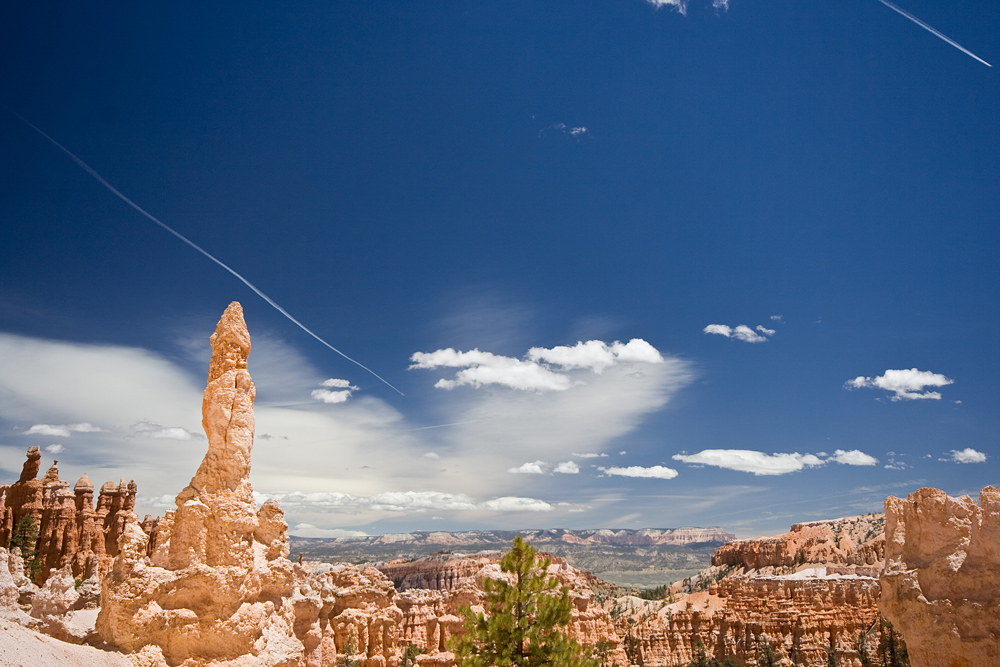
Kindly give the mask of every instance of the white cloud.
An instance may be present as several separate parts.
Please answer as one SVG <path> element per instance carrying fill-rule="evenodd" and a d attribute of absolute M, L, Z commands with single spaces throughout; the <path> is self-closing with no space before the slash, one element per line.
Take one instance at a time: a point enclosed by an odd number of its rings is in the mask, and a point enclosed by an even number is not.
<path fill-rule="evenodd" d="M 434 452 L 428 452 L 422 455 L 424 456 L 422 457 L 433 460 L 438 460 L 441 458 L 440 455 Z"/>
<path fill-rule="evenodd" d="M 557 464 L 554 470 L 555 473 L 570 474 L 577 474 L 581 471 L 579 467 L 574 461 L 568 461 L 564 462 L 561 462 Z"/>
<path fill-rule="evenodd" d="M 337 404 L 346 402 L 352 396 L 352 392 L 360 389 L 356 386 L 351 385 L 348 380 L 331 378 L 320 383 L 323 388 L 311 391 L 311 397 L 315 400 L 329 404 Z"/>
<path fill-rule="evenodd" d="M 480 351 L 476 349 L 466 352 L 457 351 L 451 348 L 446 348 L 430 353 L 415 352 L 412 356 L 410 369 L 433 369 L 443 367 L 464 368 L 456 374 L 454 380 L 441 379 L 434 386 L 439 388 L 448 389 L 463 385 L 478 387 L 494 384 L 514 389 L 529 391 L 564 391 L 570 388 L 571 383 L 568 377 L 554 372 L 540 364 Z"/>
<path fill-rule="evenodd" d="M 96 432 L 102 432 L 102 429 L 86 422 L 82 423 L 57 425 L 43 424 L 36 424 L 30 427 L 24 434 L 27 435 L 42 435 L 64 437 L 70 437 L 71 432 L 79 432 L 83 433 Z"/>
<path fill-rule="evenodd" d="M 772 329 L 768 329 L 761 325 L 756 326 L 756 331 L 748 326 L 742 324 L 735 327 L 719 324 L 710 324 L 703 329 L 703 333 L 719 335 L 750 343 L 758 343 L 767 341 L 767 336 L 772 336 L 776 331 Z"/>
<path fill-rule="evenodd" d="M 331 378 L 320 383 L 322 387 L 334 389 L 346 389 L 357 390 L 358 386 L 352 386 L 348 380 Z"/>
<path fill-rule="evenodd" d="M 599 470 L 610 476 L 619 476 L 641 478 L 671 479 L 678 476 L 678 471 L 664 466 L 657 465 L 649 467 L 634 466 L 624 467 L 600 467 Z"/>
<path fill-rule="evenodd" d="M 525 474 L 544 474 L 544 468 L 549 465 L 543 461 L 535 461 L 533 462 L 526 462 L 518 467 L 512 467 L 507 470 L 508 473 Z"/>
<path fill-rule="evenodd" d="M 833 461 L 837 463 L 856 466 L 873 466 L 879 463 L 877 459 L 858 450 L 852 450 L 848 451 L 837 449 L 832 457 L 828 458 L 827 461 Z"/>
<path fill-rule="evenodd" d="M 987 457 L 985 453 L 979 452 L 971 448 L 966 448 L 962 450 L 951 450 L 950 455 L 950 460 L 959 463 L 981 463 L 986 461 Z"/>
<path fill-rule="evenodd" d="M 311 397 L 315 400 L 329 404 L 334 404 L 345 403 L 351 397 L 352 392 L 347 390 L 339 391 L 333 391 L 325 389 L 316 389 L 311 392 Z"/>
<path fill-rule="evenodd" d="M 297 537 L 316 538 L 327 538 L 334 539 L 344 537 L 364 537 L 368 534 L 362 531 L 340 529 L 342 528 L 328 529 L 320 528 L 308 523 L 299 523 L 289 529 L 289 534 Z"/>
<path fill-rule="evenodd" d="M 686 15 L 687 7 L 687 0 L 645 0 L 658 9 L 664 7 L 674 7 L 681 15 Z M 713 2 L 723 2 L 728 3 L 728 0 L 713 0 Z"/>
<path fill-rule="evenodd" d="M 783 315 L 771 315 L 770 318 L 773 321 L 782 322 L 783 320 Z"/>
<path fill-rule="evenodd" d="M 253 492 L 258 503 L 271 499 L 277 500 L 286 511 L 297 510 L 326 513 L 356 513 L 366 510 L 385 512 L 470 511 L 484 510 L 497 512 L 520 511 L 550 511 L 552 506 L 540 499 L 506 496 L 476 503 L 469 495 L 435 492 L 385 492 L 366 497 L 360 497 L 338 492 L 291 493 L 268 494 Z"/>
<path fill-rule="evenodd" d="M 453 380 L 440 379 L 434 387 L 449 389 L 464 385 L 476 387 L 495 385 L 525 391 L 566 391 L 578 383 L 573 382 L 567 372 L 577 370 L 589 370 L 598 376 L 609 368 L 623 364 L 663 364 L 665 359 L 653 346 L 641 339 L 632 339 L 626 344 L 616 341 L 610 345 L 594 340 L 579 342 L 574 346 L 557 346 L 551 349 L 536 347 L 529 349 L 526 361 L 474 349 L 465 353 L 452 348 L 442 349 L 429 353 L 417 352 L 411 356 L 411 369 L 461 368 Z"/>
<path fill-rule="evenodd" d="M 573 456 L 581 458 L 591 458 L 606 457 L 609 455 L 605 453 L 584 453 L 572 452 Z"/>
<path fill-rule="evenodd" d="M 552 506 L 548 503 L 541 500 L 529 498 L 510 496 L 506 496 L 487 501 L 480 504 L 481 509 L 497 512 L 523 512 L 552 511 Z"/>
<path fill-rule="evenodd" d="M 66 449 L 63 445 L 56 443 L 46 446 L 45 449 L 46 451 L 52 454 L 58 454 L 64 451 Z"/>
<path fill-rule="evenodd" d="M 132 424 L 129 428 L 130 433 L 137 436 L 161 439 L 170 439 L 184 441 L 188 441 L 195 437 L 203 439 L 205 437 L 201 434 L 195 434 L 182 427 L 167 427 L 148 421 L 143 420 Z"/>
<path fill-rule="evenodd" d="M 758 475 L 779 475 L 794 472 L 804 468 L 823 465 L 824 461 L 812 454 L 786 453 L 777 453 L 769 455 L 759 451 L 727 449 L 709 449 L 690 455 L 677 454 L 671 458 L 691 464 L 698 464 L 751 473 Z"/>
<path fill-rule="evenodd" d="M 941 374 L 937 374 L 929 371 L 920 371 L 916 368 L 910 369 L 888 370 L 881 376 L 872 378 L 863 376 L 859 376 L 845 383 L 845 388 L 850 390 L 864 388 L 877 388 L 894 393 L 890 401 L 925 399 L 939 400 L 941 396 L 940 392 L 924 391 L 924 387 L 939 387 L 954 384 L 953 380 Z"/>
<path fill-rule="evenodd" d="M 602 341 L 594 340 L 579 342 L 573 347 L 557 346 L 550 349 L 535 347 L 530 349 L 527 356 L 532 362 L 546 362 L 563 367 L 563 369 L 588 369 L 598 374 L 619 362 L 648 363 L 663 363 L 663 357 L 653 346 L 641 339 L 632 339 L 626 344 L 616 341 L 609 346 Z"/>

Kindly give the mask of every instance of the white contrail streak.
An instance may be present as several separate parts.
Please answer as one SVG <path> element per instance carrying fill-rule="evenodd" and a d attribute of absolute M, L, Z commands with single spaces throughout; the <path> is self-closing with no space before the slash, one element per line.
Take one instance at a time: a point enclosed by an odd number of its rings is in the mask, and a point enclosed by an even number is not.
<path fill-rule="evenodd" d="M 101 184 L 123 201 L 147 218 L 224 269 L 243 283 L 275 309 L 308 334 L 325 346 L 369 373 L 401 395 L 405 394 L 369 368 L 337 349 L 305 326 L 263 292 L 236 271 L 189 239 L 155 217 L 142 208 L 118 190 L 87 164 L 50 136 L 5 105 L 7 110 L 52 143 Z"/>
<path fill-rule="evenodd" d="M 991 64 L 980 58 L 957 43 L 929 25 L 887 0 L 878 0 L 883 4 L 919 25 L 944 41 L 980 62 L 992 68 Z"/>

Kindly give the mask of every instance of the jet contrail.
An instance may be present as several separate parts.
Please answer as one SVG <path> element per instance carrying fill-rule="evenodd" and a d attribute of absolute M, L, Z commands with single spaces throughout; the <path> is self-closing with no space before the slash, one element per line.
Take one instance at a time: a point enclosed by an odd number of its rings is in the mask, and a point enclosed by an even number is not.
<path fill-rule="evenodd" d="M 41 135 L 61 150 L 83 169 L 105 187 L 123 201 L 147 218 L 197 251 L 233 275 L 269 304 L 301 329 L 325 346 L 369 373 L 401 395 L 405 395 L 379 375 L 364 365 L 340 351 L 313 332 L 296 319 L 278 304 L 236 271 L 189 239 L 155 217 L 142 208 L 118 190 L 87 164 L 50 136 L 5 105 L 3 105 L 7 110 Z"/>
<path fill-rule="evenodd" d="M 929 25 L 887 0 L 878 0 L 883 4 L 919 25 L 944 41 L 980 62 L 992 68 L 991 64 L 980 58 L 957 43 Z"/>

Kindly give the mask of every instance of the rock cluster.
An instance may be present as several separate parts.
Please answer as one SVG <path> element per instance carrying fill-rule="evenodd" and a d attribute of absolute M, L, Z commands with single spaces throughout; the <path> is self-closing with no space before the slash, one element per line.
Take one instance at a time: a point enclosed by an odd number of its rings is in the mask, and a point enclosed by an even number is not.
<path fill-rule="evenodd" d="M 962 667 L 1000 664 L 1000 488 L 986 487 L 981 491 L 978 504 L 970 496 L 951 497 L 941 490 L 924 488 L 908 495 L 906 499 L 890 497 L 885 500 L 886 528 L 886 565 L 881 577 L 882 593 L 880 607 L 884 616 L 892 622 L 905 638 L 913 667 Z"/>
<path fill-rule="evenodd" d="M 506 576 L 499 568 L 500 552 L 487 552 L 473 555 L 436 555 L 409 562 L 393 562 L 380 565 L 379 569 L 395 582 L 400 591 L 395 603 L 403 613 L 400 641 L 405 644 L 413 644 L 427 651 L 417 659 L 421 666 L 454 667 L 454 655 L 448 651 L 448 640 L 464 630 L 458 607 L 465 606 L 481 612 L 484 599 L 484 583 L 487 578 L 501 578 Z M 549 575 L 557 579 L 561 586 L 568 588 L 573 607 L 567 635 L 585 647 L 594 647 L 600 643 L 611 646 L 608 663 L 628 664 L 614 625 L 607 611 L 596 602 L 591 585 L 594 576 L 570 566 L 561 558 L 550 556 Z"/>
<path fill-rule="evenodd" d="M 672 590 L 671 600 L 656 602 L 624 597 L 608 603 L 633 664 L 661 667 L 685 665 L 695 657 L 700 642 L 709 657 L 735 656 L 742 664 L 753 665 L 769 649 L 779 665 L 826 666 L 828 646 L 833 648 L 839 665 L 858 665 L 855 642 L 877 623 L 879 586 L 876 576 L 882 565 L 880 558 L 884 545 L 881 514 L 794 525 L 789 533 L 778 537 L 736 541 L 718 548 L 710 569 Z"/>
<path fill-rule="evenodd" d="M 36 445 L 28 448 L 27 455 L 19 480 L 13 484 L 0 486 L 0 549 L 9 547 L 19 522 L 27 516 L 38 530 L 35 547 L 38 564 L 34 578 L 39 585 L 44 584 L 51 572 L 69 566 L 74 577 L 79 578 L 85 576 L 90 558 L 97 557 L 99 570 L 105 571 L 118 551 L 117 541 L 124 525 L 124 515 L 134 508 L 137 489 L 135 482 L 106 482 L 100 489 L 95 508 L 94 501 L 94 485 L 85 473 L 71 489 L 70 483 L 59 479 L 58 462 L 54 461 L 42 480 L 37 479 L 40 466 L 41 453 Z"/>

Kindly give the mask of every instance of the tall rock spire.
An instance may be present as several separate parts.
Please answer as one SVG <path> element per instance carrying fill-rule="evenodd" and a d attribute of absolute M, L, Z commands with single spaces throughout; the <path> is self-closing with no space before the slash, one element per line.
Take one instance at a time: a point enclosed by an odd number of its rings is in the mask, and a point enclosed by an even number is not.
<path fill-rule="evenodd" d="M 251 342 L 240 304 L 233 301 L 224 312 L 211 339 L 213 353 L 203 400 L 203 424 L 209 448 L 191 482 L 175 497 L 176 509 L 160 520 L 151 559 L 145 559 L 148 541 L 133 511 L 119 541 L 120 552 L 109 575 L 102 582 L 102 606 L 96 627 L 105 641 L 131 652 L 155 647 L 172 666 L 190 660 L 197 664 L 209 659 L 225 660 L 253 654 L 260 658 L 245 664 L 279 665 L 290 655 L 300 655 L 305 648 L 294 632 L 295 612 L 289 600 L 293 591 L 293 566 L 288 559 L 287 525 L 278 504 L 269 500 L 258 511 L 249 479 L 254 430 L 254 386 L 246 366 Z"/>

